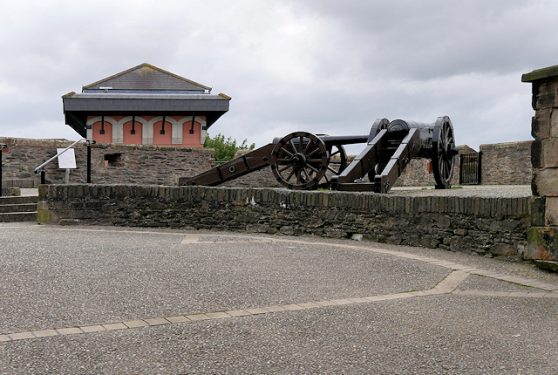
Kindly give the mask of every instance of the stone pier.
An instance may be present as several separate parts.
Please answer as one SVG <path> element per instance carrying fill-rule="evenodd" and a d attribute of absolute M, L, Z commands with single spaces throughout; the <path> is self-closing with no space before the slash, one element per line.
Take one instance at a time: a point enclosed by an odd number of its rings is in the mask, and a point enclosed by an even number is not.
<path fill-rule="evenodd" d="M 532 120 L 532 135 L 535 139 L 532 145 L 532 165 L 533 169 L 532 190 L 535 197 L 533 202 L 531 226 L 528 232 L 528 243 L 526 256 L 534 261 L 543 268 L 558 270 L 558 65 L 528 72 L 522 76 L 522 82 L 532 82 L 532 104 L 535 114 Z"/>

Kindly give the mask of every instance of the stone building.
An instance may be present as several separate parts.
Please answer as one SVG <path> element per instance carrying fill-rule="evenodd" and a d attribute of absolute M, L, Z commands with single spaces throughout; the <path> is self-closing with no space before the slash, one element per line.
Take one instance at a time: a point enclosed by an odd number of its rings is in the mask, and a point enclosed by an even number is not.
<path fill-rule="evenodd" d="M 118 144 L 151 145 L 196 148 L 203 147 L 207 129 L 229 110 L 230 97 L 224 94 L 212 95 L 211 88 L 151 65 L 145 63 L 84 86 L 80 94 L 71 92 L 63 96 L 63 103 L 65 122 L 83 137 L 87 137 L 87 128 L 92 130 L 91 139 L 99 143 Z"/>

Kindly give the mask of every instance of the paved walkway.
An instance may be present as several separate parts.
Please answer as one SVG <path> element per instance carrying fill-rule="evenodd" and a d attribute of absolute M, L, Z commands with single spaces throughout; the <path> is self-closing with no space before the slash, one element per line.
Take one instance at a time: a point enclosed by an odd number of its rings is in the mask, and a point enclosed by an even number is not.
<path fill-rule="evenodd" d="M 555 374 L 558 364 L 558 275 L 544 273 L 529 265 L 435 250 L 392 246 L 363 242 L 223 233 L 84 227 L 59 227 L 0 224 L 1 251 L 0 312 L 0 373 L 297 373 L 301 372 L 431 374 Z"/>

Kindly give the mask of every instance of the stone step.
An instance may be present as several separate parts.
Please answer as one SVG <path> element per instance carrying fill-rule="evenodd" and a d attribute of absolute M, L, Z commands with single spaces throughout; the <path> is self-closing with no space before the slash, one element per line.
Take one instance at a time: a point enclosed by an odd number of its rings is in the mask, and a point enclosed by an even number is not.
<path fill-rule="evenodd" d="M 0 213 L 29 212 L 36 212 L 37 210 L 37 203 L 21 203 L 19 204 L 0 204 Z"/>
<path fill-rule="evenodd" d="M 31 221 L 36 222 L 37 220 L 37 213 L 35 212 L 12 212 L 10 213 L 0 213 L 0 222 L 24 222 Z"/>
<path fill-rule="evenodd" d="M 12 196 L 8 197 L 0 197 L 0 205 L 18 204 L 31 203 L 37 203 L 38 201 L 38 196 Z"/>

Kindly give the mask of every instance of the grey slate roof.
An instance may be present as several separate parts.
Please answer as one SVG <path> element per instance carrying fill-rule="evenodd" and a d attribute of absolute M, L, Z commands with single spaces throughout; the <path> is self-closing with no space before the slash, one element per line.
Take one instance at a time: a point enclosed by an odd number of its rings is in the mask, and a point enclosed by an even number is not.
<path fill-rule="evenodd" d="M 210 95 L 211 88 L 179 76 L 149 64 L 142 64 L 83 87 L 83 93 L 79 94 L 72 92 L 63 96 L 63 105 L 66 123 L 85 138 L 87 116 L 104 114 L 127 115 L 189 115 L 206 116 L 207 127 L 211 126 L 219 118 L 229 110 L 230 97 L 224 94 Z"/>
<path fill-rule="evenodd" d="M 105 78 L 93 83 L 83 86 L 83 92 L 90 90 L 100 90 L 104 87 L 110 87 L 114 90 L 170 90 L 210 92 L 211 88 L 157 67 L 150 64 L 144 63 L 132 68 Z"/>

